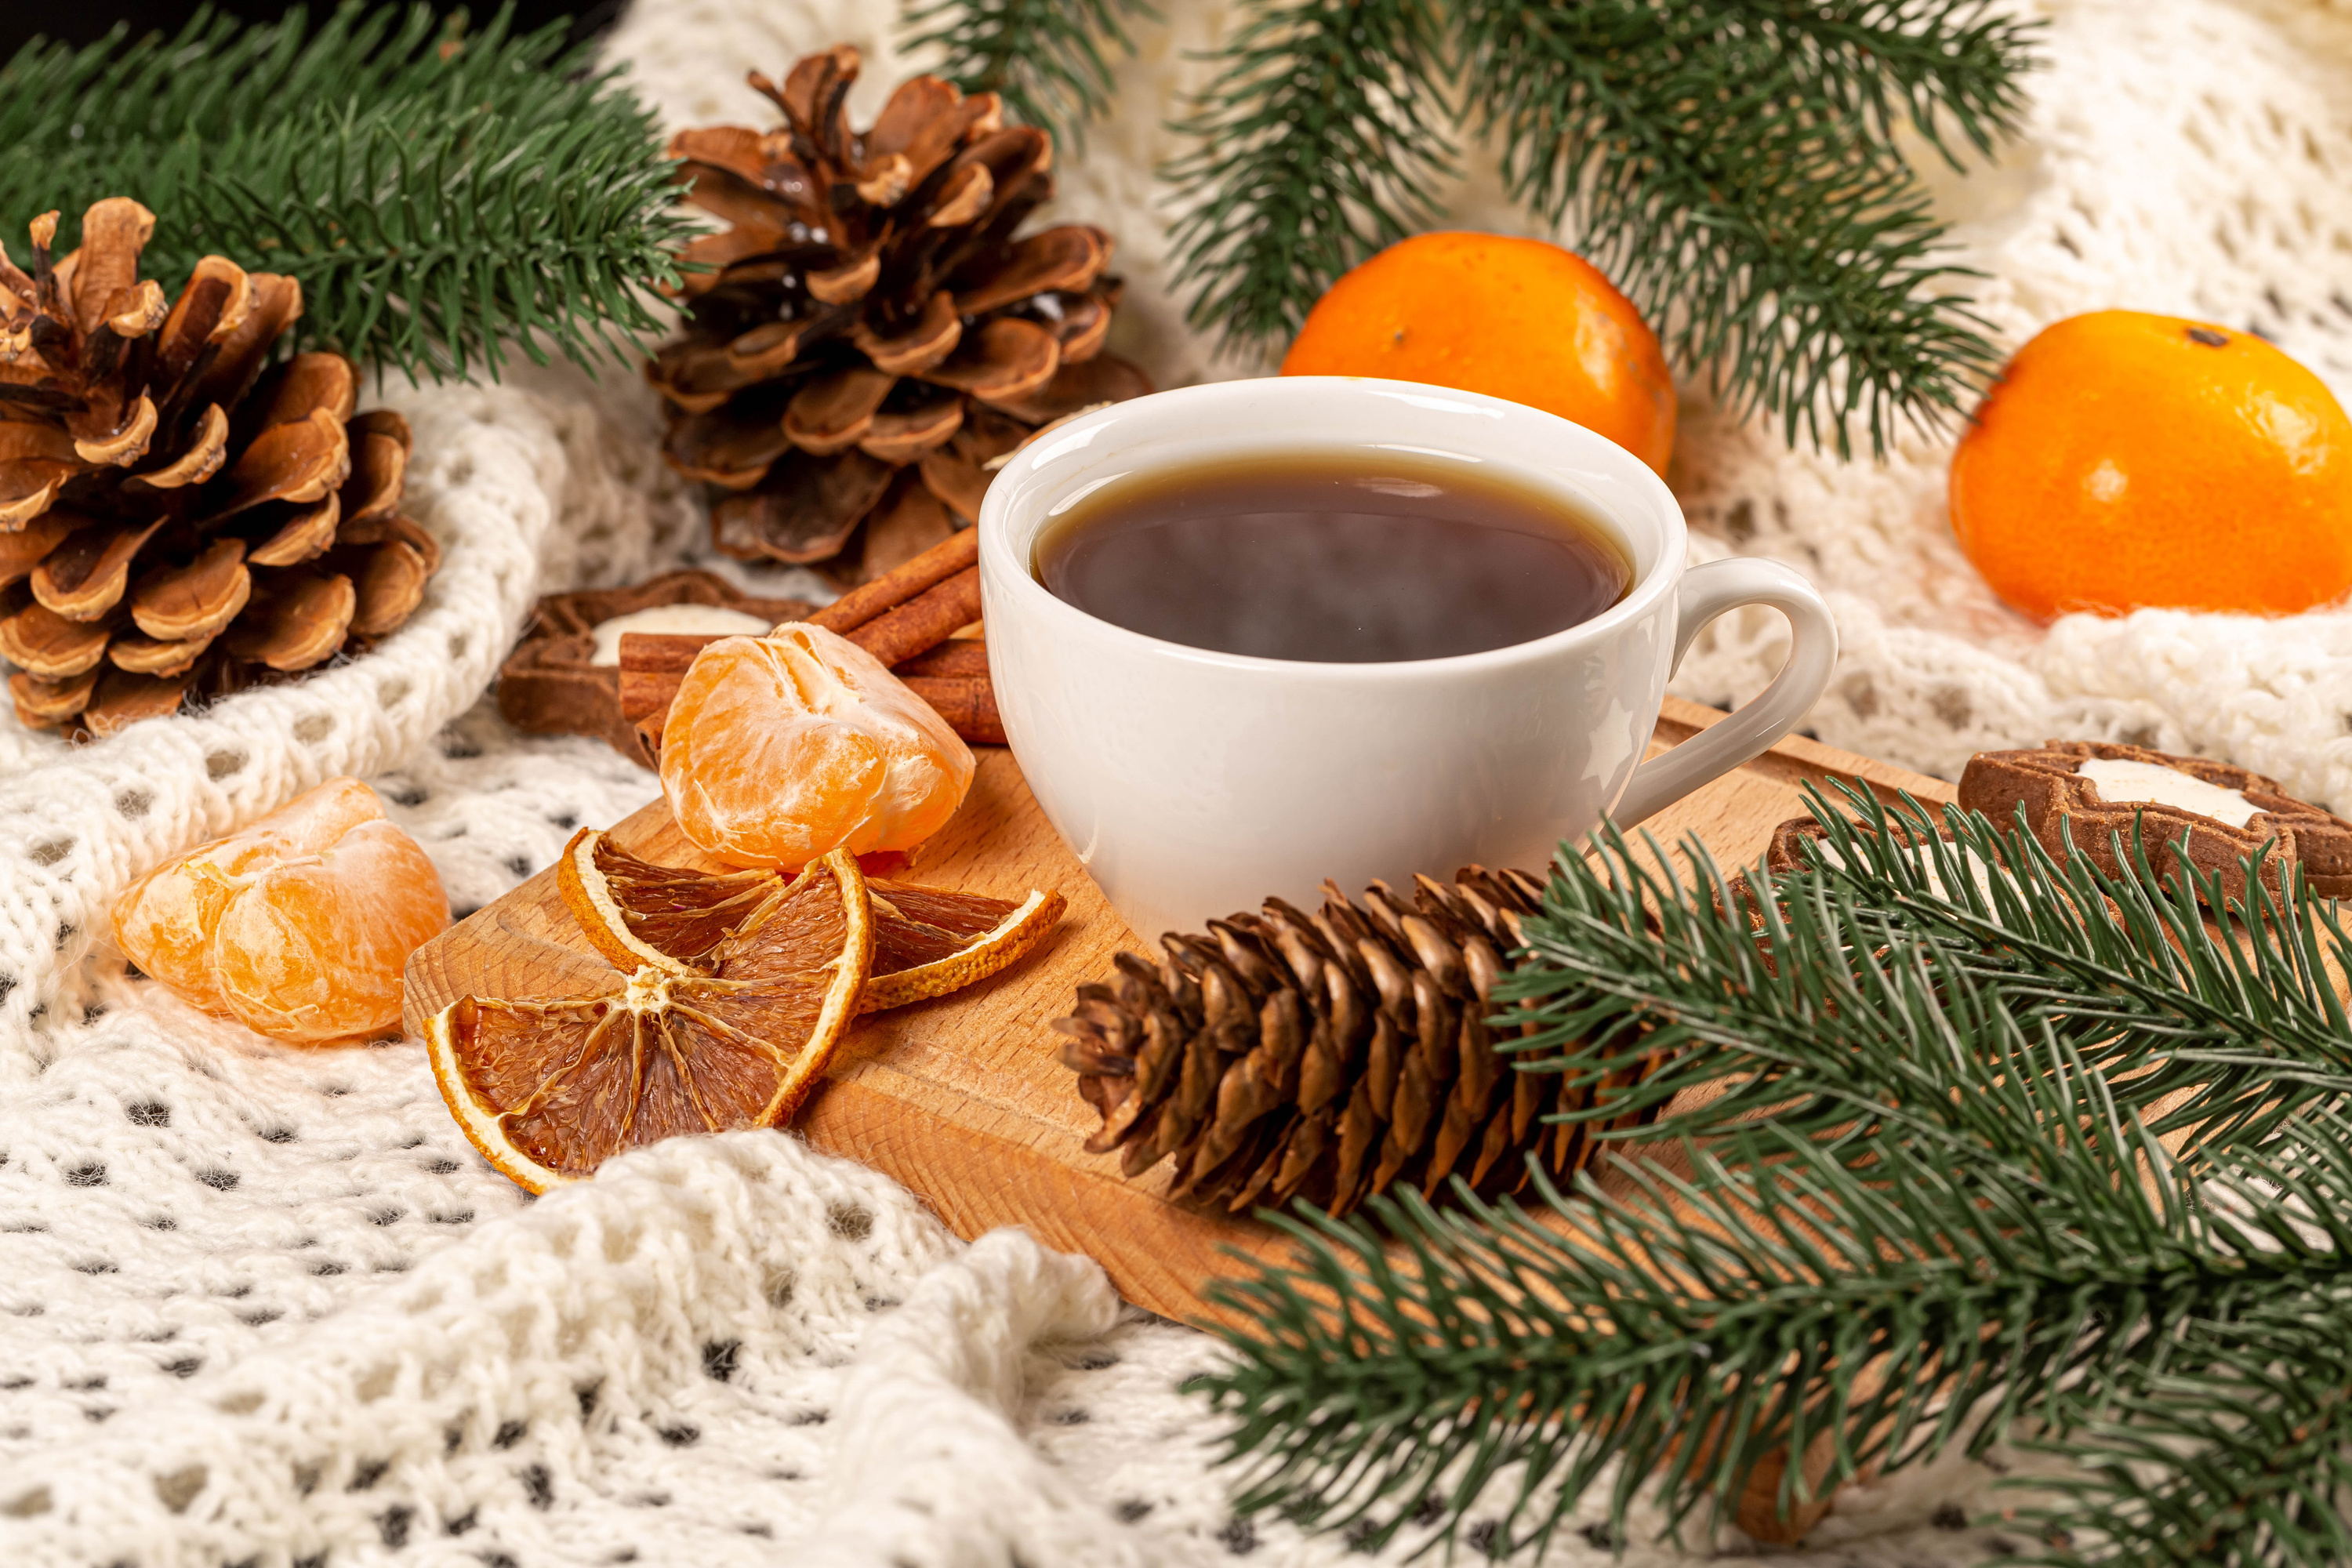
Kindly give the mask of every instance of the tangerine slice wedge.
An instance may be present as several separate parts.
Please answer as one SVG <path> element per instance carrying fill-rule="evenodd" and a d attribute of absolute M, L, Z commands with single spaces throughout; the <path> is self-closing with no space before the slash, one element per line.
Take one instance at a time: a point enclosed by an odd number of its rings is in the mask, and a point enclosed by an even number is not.
<path fill-rule="evenodd" d="M 772 871 L 708 873 L 648 862 L 622 849 L 599 830 L 577 832 L 559 862 L 559 883 L 566 905 L 597 951 L 622 965 L 645 964 L 679 976 L 708 973 L 748 981 L 765 977 L 791 960 L 767 951 L 781 932 L 770 906 L 785 888 L 784 879 Z M 1031 952 L 1057 922 L 1067 905 L 1058 891 L 1033 889 L 1017 901 L 869 878 L 876 949 L 859 1013 L 880 1011 L 961 989 L 1008 967 Z"/>
<path fill-rule="evenodd" d="M 437 1085 L 460 1127 L 492 1166 L 532 1193 L 586 1178 L 613 1154 L 672 1137 L 787 1122 L 813 1089 L 857 1009 L 875 947 L 870 899 L 854 858 L 835 850 L 771 897 L 762 907 L 770 962 L 757 977 L 679 973 L 649 964 L 637 966 L 608 994 L 544 1002 L 462 998 L 427 1023 L 425 1036 Z"/>

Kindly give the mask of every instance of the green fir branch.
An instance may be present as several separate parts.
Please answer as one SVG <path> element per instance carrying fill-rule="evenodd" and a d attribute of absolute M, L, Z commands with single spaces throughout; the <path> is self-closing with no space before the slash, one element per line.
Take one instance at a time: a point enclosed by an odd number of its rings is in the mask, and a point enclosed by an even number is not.
<path fill-rule="evenodd" d="M 1868 793 L 1842 788 L 1833 798 L 1809 785 L 1805 804 L 1826 828 L 1824 863 L 1802 889 L 1759 908 L 1760 933 L 1722 914 L 1740 895 L 1701 848 L 1693 855 L 1695 887 L 1617 847 L 1604 858 L 1607 879 L 1563 872 L 1549 890 L 1546 920 L 1530 930 L 1534 963 L 1503 983 L 1500 996 L 1538 1004 L 1548 1028 L 1498 1047 L 1519 1055 L 1522 1070 L 1559 1071 L 1599 1092 L 1599 1104 L 1570 1118 L 1607 1121 L 1737 1078 L 1717 1099 L 1629 1135 L 1708 1138 L 1769 1110 L 1779 1126 L 1819 1131 L 1843 1125 L 1859 1104 L 1908 1087 L 1913 1100 L 1940 1092 L 1950 1068 L 1936 1055 L 1916 1061 L 1916 1032 L 1937 1018 L 1952 970 L 1994 991 L 2022 1016 L 2037 1016 L 2141 1110 L 2183 1097 L 2156 1121 L 2159 1135 L 2202 1124 L 2201 1138 L 2252 1135 L 2352 1087 L 2352 1026 L 2325 972 L 2324 949 L 2352 952 L 2342 919 L 2305 894 L 2286 901 L 2255 880 L 2239 910 L 2248 941 L 2218 941 L 2204 912 L 2225 902 L 2218 877 L 2161 883 L 2140 857 L 2132 877 L 2109 877 L 2078 856 L 2061 864 L 2027 834 L 1997 835 L 1986 818 L 1948 807 L 1939 819 L 1913 802 L 1893 812 Z M 1635 1035 L 1655 1068 L 1632 1090 L 1602 1090 Z M 1894 969 L 1856 956 L 1918 952 L 1929 970 Z M 1850 1048 L 1821 1052 L 1824 1029 Z M 2229 1119 L 2259 1106 L 2251 1129 Z"/>
<path fill-rule="evenodd" d="M 2060 1500 L 2032 1511 L 2053 1568 L 2085 1568 L 2115 1563 L 2204 1568 L 2249 1568 L 2352 1562 L 2352 1290 L 2338 1289 L 2320 1297 L 2294 1299 L 2248 1322 L 2193 1327 L 2187 1356 L 2199 1369 L 2194 1374 L 2155 1378 L 2114 1403 L 2099 1423 L 2027 1446 L 2059 1451 L 2087 1473 L 2040 1482 Z"/>
<path fill-rule="evenodd" d="M 1222 1287 L 1249 1325 L 1229 1332 L 1235 1359 L 1202 1384 L 1229 1415 L 1248 1503 L 1386 1541 L 1431 1499 L 1449 1533 L 1491 1487 L 1508 1494 L 1490 1547 L 1542 1540 L 1603 1486 L 1613 1531 L 1647 1488 L 1676 1532 L 1775 1462 L 1784 1510 L 1847 1478 L 2019 1430 L 2092 1468 L 2072 1500 L 2044 1516 L 2053 1563 L 2334 1563 L 2326 1509 L 2343 1502 L 2341 1381 L 2297 1384 L 2294 1364 L 2338 1365 L 2352 1289 L 2352 1036 L 2323 968 L 2352 955 L 2343 922 L 2299 885 L 2243 908 L 2234 941 L 2208 932 L 2185 883 L 2100 876 L 1949 812 L 1959 847 L 1899 846 L 1885 809 L 1859 790 L 1848 797 L 1868 832 L 1831 822 L 1831 854 L 1751 901 L 1691 841 L 1686 879 L 1610 834 L 1591 860 L 1564 855 L 1508 992 L 1549 1028 L 1522 1044 L 1521 1069 L 1583 1073 L 1646 1058 L 1648 1079 L 1591 1115 L 1606 1121 L 1640 1099 L 1706 1085 L 1722 1098 L 1630 1135 L 1645 1141 L 1531 1210 L 1471 1199 L 1442 1212 L 1409 1194 L 1361 1222 L 1281 1221 L 1302 1244 L 1293 1258 Z M 1790 1461 L 1826 1436 L 1825 1474 Z"/>
<path fill-rule="evenodd" d="M 911 54 L 937 48 L 943 57 L 937 72 L 967 92 L 998 92 L 1014 118 L 1048 129 L 1059 140 L 1083 148 L 1085 125 L 1107 111 L 1113 89 L 1113 58 L 1134 53 L 1131 20 L 1157 20 L 1160 13 L 1146 0 L 928 0 L 908 12 L 905 47 Z"/>
<path fill-rule="evenodd" d="M 13 236 L 42 210 L 61 209 L 60 247 L 74 244 L 81 211 L 103 195 L 131 195 L 157 215 L 143 269 L 173 290 L 204 254 L 219 253 L 252 269 L 287 272 L 305 287 L 299 340 L 419 374 L 498 374 L 508 343 L 543 362 L 549 346 L 590 367 L 658 327 L 644 290 L 676 279 L 673 247 L 686 234 L 651 114 L 566 43 L 562 25 L 514 37 L 504 8 L 478 34 L 426 7 L 352 4 L 312 28 L 299 6 L 278 23 L 253 26 L 203 10 L 175 36 L 129 39 L 122 30 L 83 50 L 37 39 L 0 69 L 0 224 Z"/>
<path fill-rule="evenodd" d="M 1187 321 L 1234 347 L 1262 349 L 1288 342 L 1317 299 L 1351 266 L 1436 220 L 1436 184 L 1454 171 L 1445 85 L 1444 18 L 1433 0 L 1251 0 L 1212 80 L 1173 129 L 1194 144 L 1163 169 L 1181 216 L 1171 228 L 1171 245 L 1194 287 Z"/>
<path fill-rule="evenodd" d="M 1678 363 L 1706 368 L 1742 414 L 1762 409 L 1781 421 L 1784 436 L 1850 454 L 1855 425 L 1882 454 L 1902 423 L 1937 425 L 1961 410 L 2000 360 L 1979 321 L 1943 280 L 1960 275 L 1939 258 L 1943 230 L 1889 138 L 1899 123 L 1916 123 L 1951 156 L 1935 111 L 1944 110 L 1978 146 L 2014 122 L 2029 30 L 2013 22 L 1976 20 L 1981 6 L 1904 0 L 1587 0 L 1558 7 L 1516 0 L 1463 0 L 1457 10 L 1475 126 L 1503 141 L 1507 187 L 1549 223 L 1574 220 L 1580 248 L 1644 310 Z"/>
<path fill-rule="evenodd" d="M 1858 433 L 1881 455 L 1905 425 L 1939 426 L 1968 404 L 1999 360 L 1943 252 L 1945 232 L 1895 142 L 1913 132 L 1953 164 L 2017 127 L 2036 26 L 1977 0 L 1245 0 L 1210 81 L 1173 128 L 1188 144 L 1161 172 L 1175 188 L 1177 259 L 1192 323 L 1242 352 L 1278 352 L 1332 281 L 1379 249 L 1433 223 L 1460 126 L 1500 143 L 1510 194 L 1549 226 L 1572 222 L 1578 247 L 1643 310 L 1684 373 L 1704 372 L 1735 407 L 1775 418 L 1785 434 L 1851 456 Z M 919 43 L 943 48 L 958 80 L 1003 90 L 1030 117 L 1069 134 L 1105 107 L 1109 79 L 1104 51 L 1132 49 L 1122 0 L 931 0 L 919 15 Z"/>

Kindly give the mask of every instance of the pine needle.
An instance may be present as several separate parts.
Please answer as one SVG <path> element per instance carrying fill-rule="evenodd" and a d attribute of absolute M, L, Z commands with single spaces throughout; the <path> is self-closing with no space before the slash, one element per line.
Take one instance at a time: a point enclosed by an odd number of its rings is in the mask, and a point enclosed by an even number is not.
<path fill-rule="evenodd" d="M 313 29 L 299 6 L 276 24 L 247 26 L 204 8 L 174 36 L 131 38 L 123 28 L 83 50 L 37 39 L 0 69 L 0 221 L 13 236 L 42 210 L 61 209 L 60 247 L 73 245 L 82 210 L 103 195 L 131 195 L 157 215 L 143 269 L 173 289 L 204 254 L 219 253 L 251 269 L 290 273 L 305 287 L 299 341 L 433 377 L 499 371 L 508 343 L 543 362 L 549 346 L 592 369 L 657 326 L 643 291 L 676 277 L 671 249 L 685 233 L 651 114 L 566 44 L 562 26 L 514 37 L 505 7 L 478 34 L 466 31 L 464 14 L 350 3 Z"/>
<path fill-rule="evenodd" d="M 1129 19 L 1157 20 L 1159 14 L 1146 0 L 929 0 L 908 12 L 905 47 L 911 53 L 938 47 L 945 55 L 937 71 L 965 92 L 998 92 L 1014 119 L 1049 129 L 1073 147 L 1083 148 L 1085 125 L 1108 110 L 1113 87 L 1112 64 L 1107 49 L 1123 57 L 1135 49 Z"/>
<path fill-rule="evenodd" d="M 1444 68 L 1444 18 L 1432 0 L 1255 0 L 1239 14 L 1247 17 L 1223 52 L 1219 72 L 1174 129 L 1195 145 L 1162 170 L 1176 191 L 1172 244 L 1194 289 L 1187 321 L 1233 347 L 1263 348 L 1287 342 L 1316 300 L 1355 263 L 1435 221 L 1434 184 L 1453 169 Z"/>

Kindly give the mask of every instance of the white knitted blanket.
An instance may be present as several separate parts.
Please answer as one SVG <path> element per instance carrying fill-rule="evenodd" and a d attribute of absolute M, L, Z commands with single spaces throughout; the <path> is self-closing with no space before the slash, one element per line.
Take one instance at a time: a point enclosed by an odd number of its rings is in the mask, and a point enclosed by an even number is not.
<path fill-rule="evenodd" d="M 1178 1385 L 1217 1354 L 1212 1340 L 1118 1306 L 1096 1268 L 1006 1232 L 964 1246 L 890 1182 L 772 1133 L 676 1142 L 614 1163 L 594 1183 L 533 1203 L 485 1167 L 446 1116 L 419 1047 L 289 1051 L 190 1011 L 91 942 L 114 893 L 146 866 L 340 773 L 367 775 L 432 855 L 461 912 L 545 867 L 575 825 L 609 823 L 656 795 L 655 780 L 592 741 L 517 737 L 479 698 L 534 594 L 704 561 L 698 509 L 657 463 L 653 413 L 634 377 L 557 371 L 485 388 L 394 389 L 418 434 L 413 495 L 447 556 L 419 617 L 368 659 L 75 751 L 0 724 L 0 1563 L 178 1565 L 811 1562 L 852 1565 L 1402 1562 L 1426 1528 L 1368 1560 L 1347 1539 L 1234 1516 L 1212 1416 Z M 1933 178 L 2007 341 L 2073 311 L 2119 304 L 2258 327 L 2352 395 L 2352 14 L 2339 0 L 2055 0 L 2028 134 L 1993 167 Z M 2226 756 L 2352 807 L 2352 613 L 2276 621 L 2159 614 L 2034 629 L 1994 603 L 1957 551 L 1941 512 L 1948 436 L 1916 437 L 1885 464 L 1840 464 L 1729 423 L 1691 392 L 1674 480 L 1709 553 L 1736 549 L 1786 558 L 1831 592 L 1848 645 L 1839 684 L 1811 721 L 1827 741 L 1947 774 L 1971 751 L 2061 733 L 2112 735 Z M 1224 7 L 1176 1 L 1123 74 L 1117 116 L 1063 165 L 1064 210 L 1112 229 L 1129 285 L 1120 345 L 1168 384 L 1252 368 L 1213 363 L 1180 327 L 1152 177 L 1175 93 L 1198 82 Z M 766 115 L 740 78 L 840 38 L 867 50 L 862 113 L 901 71 L 887 8 L 851 0 L 639 0 L 611 45 L 673 123 Z M 1953 1461 L 1847 1492 L 1799 1562 L 1890 1564 L 1977 1562 L 2013 1544 L 1969 1520 L 2000 1505 L 1988 1468 Z M 1677 689 L 1716 702 L 1751 695 L 1778 659 L 1778 632 L 1762 615 L 1703 639 Z M 1588 1507 L 1544 1561 L 1600 1564 L 1614 1547 Z M 1486 173 L 1456 193 L 1462 223 L 1518 228 Z M 1637 1542 L 1625 1561 L 1678 1563 L 1683 1553 Z M 765 592 L 808 592 L 805 579 L 766 574 Z"/>

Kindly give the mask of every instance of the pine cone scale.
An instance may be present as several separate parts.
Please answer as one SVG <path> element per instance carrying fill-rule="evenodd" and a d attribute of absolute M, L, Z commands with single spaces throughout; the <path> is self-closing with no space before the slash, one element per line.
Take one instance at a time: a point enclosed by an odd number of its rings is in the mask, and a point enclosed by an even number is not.
<path fill-rule="evenodd" d="M 906 411 L 878 413 L 857 446 L 868 455 L 895 466 L 914 464 L 947 443 L 963 425 L 964 408 L 960 399 L 946 398 Z"/>
<path fill-rule="evenodd" d="M 254 566 L 273 567 L 293 565 L 317 557 L 333 542 L 341 520 L 340 500 L 331 494 L 320 504 L 296 513 L 264 542 L 252 549 L 246 560 Z"/>
<path fill-rule="evenodd" d="M 146 454 L 159 419 L 152 403 L 142 395 L 131 406 L 127 418 L 109 428 L 110 422 L 100 420 L 88 421 L 89 426 L 100 433 L 86 437 L 74 432 L 75 421 L 68 421 L 68 433 L 74 435 L 73 450 L 76 457 L 88 467 L 125 467 Z"/>
<path fill-rule="evenodd" d="M 181 642 L 160 641 L 142 636 L 125 635 L 115 637 L 108 647 L 108 661 L 115 668 L 135 673 L 160 676 L 179 675 L 191 669 L 198 657 L 210 646 L 209 637 Z"/>
<path fill-rule="evenodd" d="M 228 470 L 225 479 L 226 492 L 205 520 L 216 522 L 272 501 L 316 502 L 340 489 L 352 471 L 346 424 L 330 410 L 320 407 L 297 421 L 264 428 Z"/>
<path fill-rule="evenodd" d="M 714 545 L 724 552 L 747 560 L 768 558 L 796 563 L 831 559 L 887 494 L 896 472 L 889 465 L 854 449 L 825 459 L 793 451 L 772 467 L 753 493 L 722 500 L 713 508 Z"/>
<path fill-rule="evenodd" d="M 257 303 L 257 291 L 244 269 L 222 257 L 205 257 L 198 262 L 186 287 L 165 318 L 158 336 L 155 377 L 163 385 L 183 385 L 215 337 L 234 331 Z"/>
<path fill-rule="evenodd" d="M 989 276 L 956 291 L 954 308 L 962 314 L 976 315 L 1035 296 L 1057 292 L 1084 295 L 1108 265 L 1111 247 L 1108 235 L 1089 226 L 1067 225 L 1038 232 L 1013 245 Z"/>
<path fill-rule="evenodd" d="M 147 489 L 161 490 L 176 489 L 206 482 L 215 475 L 226 461 L 229 433 L 227 419 L 216 405 L 206 404 L 196 428 L 181 456 L 161 468 L 142 472 L 135 481 Z"/>
<path fill-rule="evenodd" d="M 142 580 L 132 595 L 131 616 L 140 631 L 159 641 L 208 640 L 233 621 L 250 598 L 251 577 L 244 563 L 244 543 L 234 539 L 215 541 L 184 566 L 158 568 Z"/>
<path fill-rule="evenodd" d="M 853 366 L 822 375 L 805 384 L 786 406 L 782 429 L 791 443 L 814 456 L 830 456 L 856 444 L 869 431 L 885 398 L 897 384 L 898 377 L 883 370 Z"/>
<path fill-rule="evenodd" d="M 111 305 L 116 294 L 137 289 L 139 258 L 152 234 L 154 220 L 152 213 L 129 198 L 116 197 L 97 202 L 85 216 L 81 244 L 70 271 L 76 323 L 84 336 L 92 335 L 115 310 Z"/>
<path fill-rule="evenodd" d="M 255 389 L 254 400 L 259 415 L 255 423 L 265 428 L 295 423 L 309 416 L 314 410 L 326 409 L 339 424 L 349 422 L 356 410 L 357 383 L 352 363 L 339 354 L 313 352 L 298 354 L 269 374 Z"/>
<path fill-rule="evenodd" d="M 404 495 L 407 464 L 407 449 L 400 440 L 389 435 L 373 431 L 360 431 L 352 447 L 352 472 L 339 498 L 342 519 L 356 524 L 389 515 Z"/>
<path fill-rule="evenodd" d="M 834 305 L 848 305 L 865 299 L 879 278 L 882 264 L 877 247 L 852 254 L 834 267 L 806 273 L 804 279 L 809 294 L 820 302 Z"/>
<path fill-rule="evenodd" d="M 0 589 L 26 579 L 42 560 L 76 531 L 89 525 L 93 521 L 65 510 L 54 509 L 30 520 L 16 531 L 0 531 Z"/>
<path fill-rule="evenodd" d="M 231 634 L 230 651 L 241 658 L 288 672 L 308 668 L 331 654 L 342 641 L 357 605 L 352 583 L 341 574 L 289 574 L 280 576 Z"/>
<path fill-rule="evenodd" d="M 0 529 L 17 530 L 49 508 L 65 480 L 80 468 L 71 437 L 57 427 L 29 427 L 0 423 Z"/>
<path fill-rule="evenodd" d="M 159 517 L 144 525 L 96 523 L 78 530 L 65 542 L 48 553 L 29 575 L 29 587 L 38 604 L 71 621 L 93 621 L 110 612 L 124 595 L 131 560 L 167 520 Z"/>
<path fill-rule="evenodd" d="M 886 338 L 862 321 L 850 331 L 853 342 L 878 369 L 898 375 L 916 375 L 944 362 L 961 342 L 963 328 L 956 299 L 944 289 L 932 292 L 910 329 Z"/>
<path fill-rule="evenodd" d="M 88 706 L 99 677 L 100 668 L 95 665 L 80 676 L 59 680 L 47 680 L 22 670 L 9 676 L 11 698 L 20 713 L 33 716 L 26 721 L 43 725 L 61 724 L 75 717 Z"/>
<path fill-rule="evenodd" d="M 37 678 L 54 681 L 78 676 L 96 667 L 103 657 L 110 629 L 104 622 L 77 622 L 62 616 L 37 603 L 27 605 L 0 624 L 0 655 Z"/>
<path fill-rule="evenodd" d="M 423 555 L 404 541 L 394 540 L 370 552 L 353 578 L 354 605 L 350 629 L 371 637 L 385 635 L 405 622 L 421 602 L 431 571 Z"/>
<path fill-rule="evenodd" d="M 282 275 L 252 272 L 246 277 L 252 294 L 251 306 L 218 325 L 207 340 L 210 356 L 202 355 L 184 384 L 188 389 L 184 406 L 220 405 L 225 411 L 237 409 L 265 368 L 270 349 L 301 314 L 301 291 L 297 280 Z"/>

